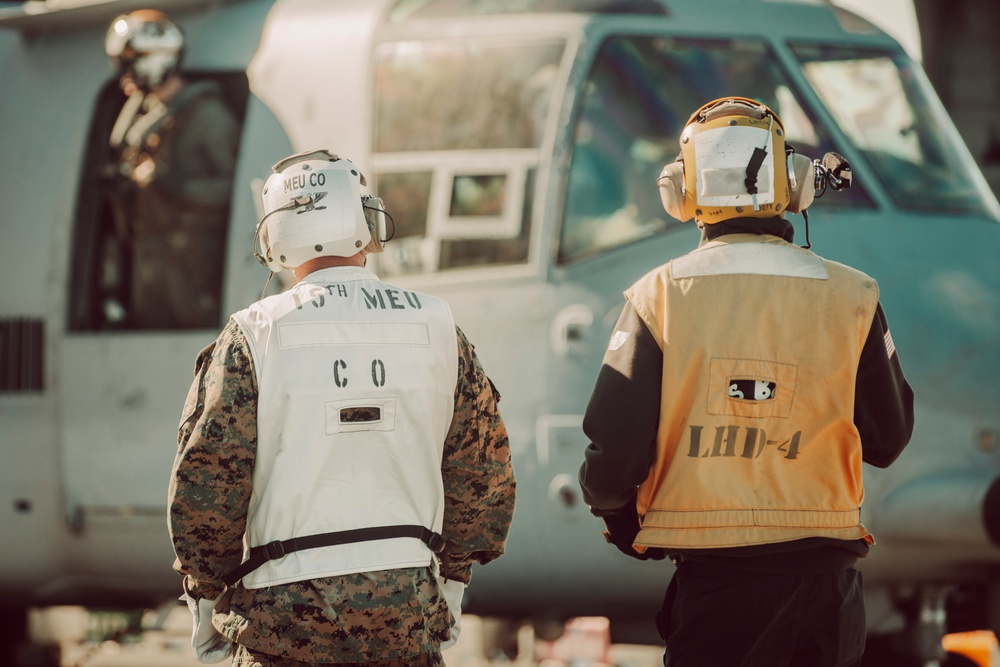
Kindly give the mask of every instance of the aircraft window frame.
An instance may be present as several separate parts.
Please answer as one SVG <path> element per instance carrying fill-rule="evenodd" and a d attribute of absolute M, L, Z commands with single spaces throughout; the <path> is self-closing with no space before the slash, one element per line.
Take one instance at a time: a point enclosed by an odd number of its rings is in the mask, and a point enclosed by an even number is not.
<path fill-rule="evenodd" d="M 540 150 L 523 149 L 499 151 L 452 151 L 423 154 L 378 154 L 372 157 L 375 167 L 374 187 L 394 217 L 392 187 L 382 188 L 386 179 L 404 179 L 427 175 L 426 206 L 422 215 L 419 206 L 414 206 L 415 214 L 422 223 L 410 231 L 410 222 L 404 221 L 383 254 L 372 256 L 379 270 L 386 275 L 421 273 L 437 273 L 459 269 L 527 263 L 529 253 L 529 235 Z M 455 185 L 458 179 L 484 177 L 503 178 L 504 192 L 500 214 L 480 216 L 457 214 L 452 210 L 456 196 Z M 483 241 L 496 244 L 498 261 L 470 261 L 466 252 L 460 260 L 459 249 Z M 405 201 L 412 204 L 420 195 L 411 191 Z"/>
<path fill-rule="evenodd" d="M 440 221 L 440 237 L 444 239 L 498 239 L 511 238 L 519 233 L 521 224 L 520 216 L 515 207 L 524 195 L 526 174 L 526 169 L 519 169 L 506 172 L 492 172 L 466 170 L 453 172 L 450 177 L 442 175 L 441 181 L 450 180 L 445 186 L 449 193 L 448 215 Z M 469 212 L 462 213 L 456 212 L 456 201 L 466 199 L 462 193 L 463 183 L 473 182 L 482 179 L 490 179 L 495 183 L 500 182 L 502 194 L 499 210 L 491 215 L 486 213 L 479 215 Z"/>
<path fill-rule="evenodd" d="M 902 210 L 954 214 L 1000 216 L 994 197 L 974 160 L 937 99 L 932 87 L 909 57 L 903 53 L 884 48 L 800 41 L 791 41 L 789 48 L 802 69 L 803 76 L 819 99 L 828 105 L 831 116 L 867 163 L 892 202 Z M 827 72 L 820 71 L 821 64 L 830 64 Z"/>
<path fill-rule="evenodd" d="M 533 259 L 532 248 L 538 236 L 534 220 L 536 184 L 543 158 L 548 152 L 564 81 L 575 52 L 571 35 L 556 32 L 510 40 L 492 36 L 473 41 L 448 36 L 386 42 L 375 48 L 374 87 L 394 95 L 389 101 L 381 94 L 373 111 L 373 186 L 392 216 L 395 208 L 426 221 L 420 236 L 406 221 L 399 226 L 404 232 L 387 245 L 383 254 L 372 257 L 373 265 L 386 276 L 409 274 L 429 275 L 479 268 L 523 270 Z M 490 204 L 480 196 L 473 211 L 464 211 L 455 204 L 473 202 L 459 189 L 477 180 L 491 183 L 502 196 Z M 421 105 L 430 107 L 436 130 L 421 130 Z M 416 179 L 418 174 L 430 174 L 430 184 L 409 190 L 401 185 L 408 179 Z M 469 104 L 475 105 L 474 113 L 458 115 L 462 122 L 448 122 L 456 113 Z M 488 77 L 474 65 L 489 60 Z M 489 91 L 474 94 L 485 86 Z"/>
<path fill-rule="evenodd" d="M 570 163 L 563 186 L 564 202 L 555 259 L 557 265 L 571 265 L 674 229 L 681 224 L 663 212 L 655 182 L 661 168 L 679 157 L 678 137 L 691 113 L 704 103 L 722 96 L 771 90 L 774 98 L 757 96 L 777 112 L 785 124 L 791 147 L 815 160 L 831 149 L 840 152 L 831 131 L 810 107 L 799 86 L 772 43 L 765 38 L 681 36 L 618 32 L 606 35 L 595 49 L 572 115 Z M 849 190 L 847 197 L 826 197 L 816 200 L 815 207 L 876 207 L 863 186 Z M 608 160 L 608 150 L 590 157 L 592 176 L 581 175 L 586 163 L 577 166 L 578 153 L 583 145 L 598 145 L 593 133 L 608 135 L 603 144 L 615 147 L 618 157 Z M 597 204 L 593 211 L 574 211 L 580 193 L 584 193 L 583 201 L 592 201 L 601 192 L 611 192 L 611 201 Z M 625 196 L 616 195 L 613 183 L 620 172 L 626 174 Z M 727 68 L 743 87 L 724 80 Z M 752 76 L 759 80 L 752 87 L 746 83 Z M 631 144 L 622 151 L 623 136 Z M 601 113 L 613 120 L 600 122 Z M 815 144 L 800 141 L 811 137 Z M 641 101 L 629 106 L 629 100 Z"/>

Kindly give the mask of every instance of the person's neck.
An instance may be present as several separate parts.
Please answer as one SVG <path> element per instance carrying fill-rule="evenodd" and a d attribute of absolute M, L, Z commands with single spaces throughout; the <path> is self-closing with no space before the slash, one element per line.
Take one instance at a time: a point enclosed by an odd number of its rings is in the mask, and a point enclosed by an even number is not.
<path fill-rule="evenodd" d="M 746 234 L 769 235 L 779 237 L 790 243 L 793 242 L 794 230 L 790 222 L 779 216 L 769 218 L 735 218 L 712 224 L 702 224 L 702 236 L 704 241 L 710 241 L 721 236 L 732 234 Z"/>
<path fill-rule="evenodd" d="M 318 257 L 310 260 L 293 269 L 293 273 L 297 281 L 300 281 L 310 274 L 319 270 L 327 268 L 342 267 L 358 267 L 363 268 L 365 265 L 365 258 L 360 252 L 350 257 L 328 256 Z"/>

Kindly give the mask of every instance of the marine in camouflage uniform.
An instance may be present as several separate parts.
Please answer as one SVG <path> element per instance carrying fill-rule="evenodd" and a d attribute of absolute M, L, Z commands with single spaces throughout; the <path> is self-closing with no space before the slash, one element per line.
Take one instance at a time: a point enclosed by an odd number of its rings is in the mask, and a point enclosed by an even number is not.
<path fill-rule="evenodd" d="M 179 430 L 179 448 L 169 490 L 169 527 L 177 559 L 174 568 L 184 576 L 184 588 L 192 597 L 214 599 L 225 593 L 214 609 L 226 619 L 215 627 L 236 644 L 233 664 L 242 667 L 303 667 L 312 663 L 388 667 L 443 665 L 438 645 L 449 637 L 451 617 L 431 567 L 393 569 L 308 580 L 250 590 L 239 584 L 227 590 L 221 578 L 241 563 L 257 441 L 257 386 L 249 345 L 238 325 L 231 319 L 216 341 L 200 352 Z M 445 445 L 442 469 L 445 502 L 442 535 L 447 544 L 440 558 L 441 576 L 469 583 L 473 563 L 487 563 L 502 555 L 514 510 L 515 486 L 508 439 L 497 405 L 500 397 L 483 370 L 467 337 L 458 329 L 458 372 L 453 419 Z"/>

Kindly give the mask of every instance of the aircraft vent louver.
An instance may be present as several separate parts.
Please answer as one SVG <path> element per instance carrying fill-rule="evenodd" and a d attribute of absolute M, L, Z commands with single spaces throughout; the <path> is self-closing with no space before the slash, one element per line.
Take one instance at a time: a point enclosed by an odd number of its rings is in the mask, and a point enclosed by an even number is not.
<path fill-rule="evenodd" d="M 43 391 L 44 321 L 40 319 L 16 318 L 1 318 L 0 323 L 0 393 L 18 393 L 39 392 Z"/>

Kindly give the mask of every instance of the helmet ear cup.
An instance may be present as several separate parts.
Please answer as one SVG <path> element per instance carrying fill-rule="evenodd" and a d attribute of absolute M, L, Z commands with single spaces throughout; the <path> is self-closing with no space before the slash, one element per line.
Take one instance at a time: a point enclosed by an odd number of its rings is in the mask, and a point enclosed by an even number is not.
<path fill-rule="evenodd" d="M 787 211 L 793 213 L 800 213 L 810 206 L 813 201 L 815 193 L 815 168 L 811 159 L 803 155 L 792 153 L 788 156 L 789 200 Z"/>
<path fill-rule="evenodd" d="M 684 163 L 679 160 L 668 164 L 664 167 L 657 181 L 662 203 L 666 212 L 672 217 L 684 223 L 694 216 L 687 209 L 684 190 Z"/>

